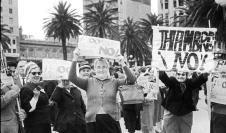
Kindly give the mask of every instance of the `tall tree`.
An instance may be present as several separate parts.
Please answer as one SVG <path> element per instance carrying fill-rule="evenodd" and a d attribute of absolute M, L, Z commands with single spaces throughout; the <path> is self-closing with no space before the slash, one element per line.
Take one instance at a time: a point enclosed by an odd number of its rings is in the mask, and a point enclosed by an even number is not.
<path fill-rule="evenodd" d="M 116 17 L 117 10 L 116 9 L 106 5 L 105 1 L 98 0 L 100 1 L 96 3 L 94 3 L 89 7 L 87 7 L 88 12 L 84 14 L 83 21 L 84 19 L 85 28 L 85 32 L 88 36 L 89 35 L 102 38 L 107 38 L 110 36 L 115 35 L 113 36 L 118 36 L 118 30 L 117 26 L 116 21 L 118 18 L 119 17 Z"/>
<path fill-rule="evenodd" d="M 4 49 L 9 49 L 10 41 L 10 39 L 7 35 L 7 33 L 10 33 L 10 30 L 6 28 L 8 26 L 5 24 L 1 24 L 1 42 L 0 40 L 1 44 L 1 47 Z"/>
<path fill-rule="evenodd" d="M 67 60 L 67 52 L 66 42 L 67 38 L 68 40 L 72 37 L 76 37 L 75 38 L 80 34 L 81 34 L 81 28 L 80 19 L 79 21 L 80 16 L 75 12 L 77 10 L 70 10 L 71 4 L 67 4 L 66 0 L 65 2 L 60 1 L 57 6 L 54 7 L 55 11 L 54 13 L 49 13 L 52 15 L 48 18 L 45 18 L 44 27 L 46 34 L 47 37 L 54 37 L 54 39 L 59 39 L 62 43 L 63 55 L 63 59 L 66 60 Z"/>
<path fill-rule="evenodd" d="M 134 22 L 132 18 L 127 18 L 124 22 L 124 23 L 121 28 L 121 44 L 122 54 L 126 53 L 127 56 L 133 55 L 137 60 L 140 59 L 145 60 L 145 58 L 147 59 L 151 57 L 151 54 L 147 45 L 145 41 L 145 40 L 142 39 L 140 35 L 140 29 L 139 24 L 138 22 Z"/>
<path fill-rule="evenodd" d="M 153 33 L 152 26 L 155 25 L 153 26 L 162 25 L 163 23 L 163 19 L 161 17 L 151 13 L 149 14 L 145 14 L 147 15 L 147 19 L 143 18 L 141 18 L 139 22 L 141 29 L 140 27 L 142 34 L 142 35 L 146 42 L 149 42 L 150 44 L 152 43 Z"/>

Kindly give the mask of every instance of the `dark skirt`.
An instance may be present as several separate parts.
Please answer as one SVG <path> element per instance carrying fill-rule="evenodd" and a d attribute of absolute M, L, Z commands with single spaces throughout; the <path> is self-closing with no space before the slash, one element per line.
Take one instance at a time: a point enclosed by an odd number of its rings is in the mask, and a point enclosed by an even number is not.
<path fill-rule="evenodd" d="M 112 118 L 110 115 L 106 114 L 97 114 L 96 117 L 96 122 L 93 122 L 87 123 L 87 133 L 121 133 L 120 123 Z"/>
<path fill-rule="evenodd" d="M 45 124 L 40 124 L 30 125 L 25 127 L 25 133 L 51 133 L 51 125 L 47 123 L 48 124 L 43 123 Z"/>

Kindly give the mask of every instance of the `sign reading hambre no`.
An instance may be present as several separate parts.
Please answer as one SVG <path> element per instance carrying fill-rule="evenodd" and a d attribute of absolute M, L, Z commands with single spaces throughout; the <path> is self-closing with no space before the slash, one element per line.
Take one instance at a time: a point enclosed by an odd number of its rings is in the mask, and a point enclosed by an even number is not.
<path fill-rule="evenodd" d="M 174 69 L 188 71 L 208 71 L 213 65 L 213 59 L 214 55 L 213 54 L 213 50 L 215 42 L 215 35 L 216 29 L 214 28 L 208 28 L 176 27 L 165 27 L 153 26 L 153 41 L 152 62 L 154 66 L 158 66 L 160 70 L 170 70 Z"/>
<path fill-rule="evenodd" d="M 80 34 L 78 43 L 78 47 L 80 50 L 80 55 L 83 56 L 98 57 L 102 57 L 114 59 L 119 55 L 120 55 L 120 43 L 121 42 L 112 40 L 101 38 L 87 36 L 81 35 Z"/>

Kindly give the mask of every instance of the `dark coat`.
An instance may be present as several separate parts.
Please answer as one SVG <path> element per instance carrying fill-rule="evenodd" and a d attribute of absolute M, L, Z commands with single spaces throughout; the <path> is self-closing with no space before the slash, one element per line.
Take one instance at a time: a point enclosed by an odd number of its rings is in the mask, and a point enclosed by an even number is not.
<path fill-rule="evenodd" d="M 165 72 L 161 71 L 159 73 L 159 78 L 169 89 L 167 93 L 165 98 L 164 98 L 162 103 L 163 107 L 169 111 L 173 114 L 178 116 L 182 116 L 187 114 L 195 110 L 195 107 L 193 103 L 192 94 L 193 90 L 200 87 L 201 85 L 207 81 L 207 74 L 202 74 L 196 78 L 191 79 L 187 79 L 184 83 L 185 87 L 185 91 L 183 93 L 181 87 L 181 83 L 179 83 L 175 77 L 171 77 L 169 78 Z"/>
<path fill-rule="evenodd" d="M 24 122 L 25 123 L 25 127 L 28 126 L 40 124 L 50 124 L 50 109 L 49 105 L 48 96 L 46 93 L 40 92 L 39 98 L 36 105 L 36 108 L 33 112 L 29 112 L 29 111 L 31 108 L 30 101 L 32 98 L 34 94 L 33 91 L 39 85 L 32 83 L 26 83 L 21 89 L 20 95 L 21 103 L 21 107 L 26 111 L 27 115 L 27 117 Z"/>
<path fill-rule="evenodd" d="M 85 117 L 86 109 L 84 102 L 82 98 L 81 93 L 76 87 L 71 87 L 70 89 L 70 93 L 64 88 L 56 87 L 50 99 L 55 102 L 56 102 L 59 110 L 54 127 L 54 130 L 60 131 L 59 132 L 68 130 L 69 129 L 73 131 L 78 132 L 85 131 L 86 127 Z"/>

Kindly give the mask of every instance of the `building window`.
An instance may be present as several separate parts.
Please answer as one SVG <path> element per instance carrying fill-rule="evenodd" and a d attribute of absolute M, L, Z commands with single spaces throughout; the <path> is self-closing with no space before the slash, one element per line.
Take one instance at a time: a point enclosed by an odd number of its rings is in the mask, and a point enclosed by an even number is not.
<path fill-rule="evenodd" d="M 179 16 L 182 16 L 183 14 L 183 12 L 181 10 L 179 13 Z"/>
<path fill-rule="evenodd" d="M 16 44 L 16 42 L 14 38 L 13 40 L 13 44 Z"/>
<path fill-rule="evenodd" d="M 13 53 L 16 53 L 16 49 L 13 49 Z"/>
<path fill-rule="evenodd" d="M 8 49 L 8 53 L 11 53 L 11 49 Z"/>
<path fill-rule="evenodd" d="M 168 0 L 165 0 L 165 9 L 168 9 Z"/>
<path fill-rule="evenodd" d="M 179 0 L 179 6 L 183 6 L 184 4 L 184 0 Z"/>
<path fill-rule="evenodd" d="M 12 8 L 9 8 L 9 13 L 12 14 L 13 12 Z"/>
<path fill-rule="evenodd" d="M 13 27 L 10 27 L 10 33 L 13 33 Z"/>
<path fill-rule="evenodd" d="M 13 18 L 9 18 L 9 23 L 12 24 L 13 24 Z"/>
<path fill-rule="evenodd" d="M 177 7 L 177 1 L 175 0 L 173 2 L 174 7 Z"/>
<path fill-rule="evenodd" d="M 12 4 L 12 0 L 8 0 L 9 4 L 13 5 Z"/>
<path fill-rule="evenodd" d="M 168 13 L 165 14 L 165 19 L 168 19 Z"/>

